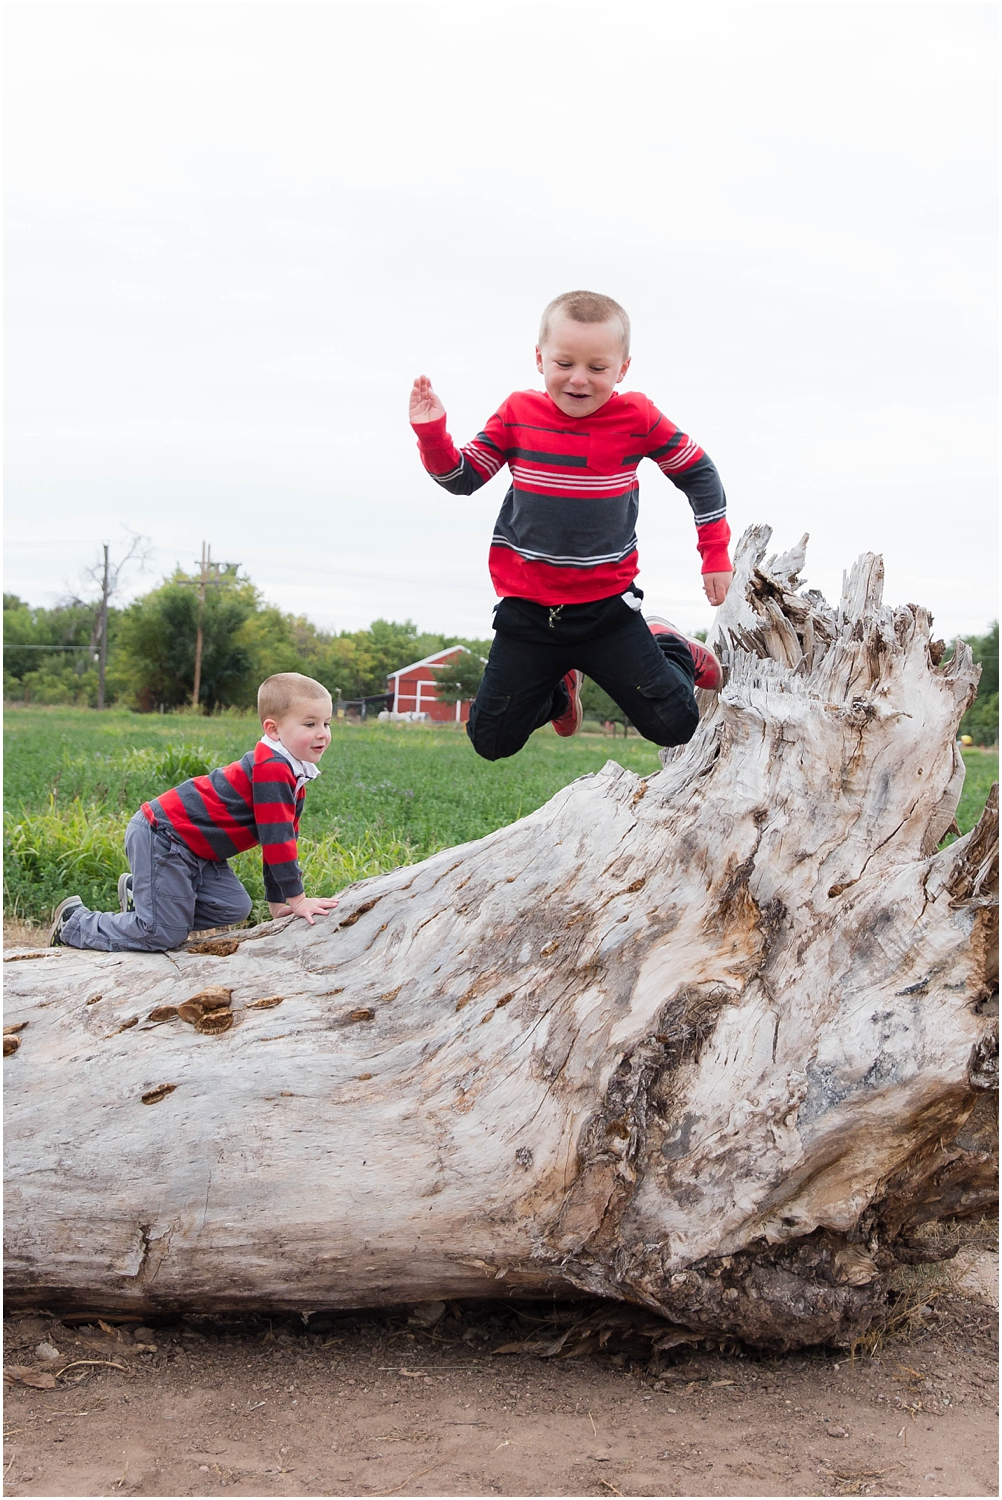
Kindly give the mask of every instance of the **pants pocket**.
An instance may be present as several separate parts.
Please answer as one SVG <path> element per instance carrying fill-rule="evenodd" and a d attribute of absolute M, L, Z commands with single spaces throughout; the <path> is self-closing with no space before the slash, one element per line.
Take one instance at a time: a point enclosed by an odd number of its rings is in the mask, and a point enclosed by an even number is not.
<path fill-rule="evenodd" d="M 511 696 L 495 690 L 481 688 L 471 709 L 466 732 L 479 756 L 492 761 L 514 752 L 502 748 L 501 733 L 503 724 L 511 704 Z"/>
<path fill-rule="evenodd" d="M 153 946 L 166 949 L 181 946 L 187 937 L 195 902 L 194 882 L 184 847 L 161 828 L 151 829 L 151 844 L 149 885 L 147 891 L 140 891 L 134 878 L 134 897 L 137 915 Z"/>
<path fill-rule="evenodd" d="M 698 725 L 699 715 L 693 690 L 687 683 L 673 681 L 667 672 L 644 674 L 636 687 L 641 700 L 641 711 L 646 719 L 646 725 L 635 718 L 635 727 L 646 737 L 663 746 L 672 746 L 687 743 L 692 737 Z"/>

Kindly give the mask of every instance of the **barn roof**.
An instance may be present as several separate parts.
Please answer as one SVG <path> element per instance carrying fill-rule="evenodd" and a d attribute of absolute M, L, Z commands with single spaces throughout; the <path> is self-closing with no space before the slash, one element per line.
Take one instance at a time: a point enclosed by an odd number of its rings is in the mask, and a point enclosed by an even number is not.
<path fill-rule="evenodd" d="M 440 650 L 428 656 L 388 674 L 388 679 L 396 678 L 420 667 L 437 663 L 459 651 L 468 652 L 468 648 L 457 644 Z"/>

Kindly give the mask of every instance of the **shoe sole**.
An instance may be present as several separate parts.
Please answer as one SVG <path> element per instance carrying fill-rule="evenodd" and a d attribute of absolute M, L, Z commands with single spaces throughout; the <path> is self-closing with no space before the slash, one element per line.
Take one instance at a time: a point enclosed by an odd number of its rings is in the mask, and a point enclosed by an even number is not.
<path fill-rule="evenodd" d="M 84 904 L 81 898 L 72 895 L 60 902 L 53 913 L 53 921 L 49 931 L 48 946 L 62 946 L 59 936 L 62 923 L 62 919 L 66 912 Z"/>
<path fill-rule="evenodd" d="M 583 682 L 583 673 L 574 668 L 575 684 L 574 691 L 570 694 L 571 700 L 570 711 L 574 712 L 574 720 L 573 727 L 568 730 L 561 730 L 556 728 L 557 721 L 552 721 L 556 733 L 561 737 L 571 737 L 579 731 L 583 720 L 583 711 L 580 699 L 580 695 Z M 566 719 L 567 714 L 561 717 L 561 723 Z"/>
<path fill-rule="evenodd" d="M 130 891 L 129 883 L 131 879 L 131 874 L 121 874 L 118 880 L 117 893 L 122 914 L 127 914 L 132 908 L 129 901 Z"/>

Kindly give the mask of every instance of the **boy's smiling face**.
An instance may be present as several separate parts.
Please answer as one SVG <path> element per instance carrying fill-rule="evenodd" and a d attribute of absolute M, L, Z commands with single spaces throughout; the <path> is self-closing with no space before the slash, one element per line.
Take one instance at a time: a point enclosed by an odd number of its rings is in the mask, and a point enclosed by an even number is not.
<path fill-rule="evenodd" d="M 544 343 L 536 347 L 537 367 L 542 374 L 547 393 L 561 412 L 570 417 L 586 417 L 606 403 L 629 369 L 630 359 L 623 351 L 623 331 L 616 322 L 582 323 L 569 319 L 557 319 L 549 330 Z"/>
<path fill-rule="evenodd" d="M 272 739 L 279 739 L 291 754 L 304 763 L 317 764 L 331 741 L 331 729 L 332 705 L 330 700 L 305 699 L 294 702 L 281 719 L 266 717 L 262 724 L 265 734 Z"/>

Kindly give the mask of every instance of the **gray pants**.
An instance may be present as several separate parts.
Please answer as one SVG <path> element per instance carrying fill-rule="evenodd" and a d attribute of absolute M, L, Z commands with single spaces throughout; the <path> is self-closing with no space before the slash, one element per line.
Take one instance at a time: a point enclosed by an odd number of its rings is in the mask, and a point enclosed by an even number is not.
<path fill-rule="evenodd" d="M 125 851 L 132 874 L 134 911 L 123 914 L 94 912 L 82 907 L 73 910 L 62 929 L 62 942 L 68 946 L 106 951 L 163 951 L 183 945 L 190 931 L 238 923 L 249 917 L 252 903 L 247 891 L 225 861 L 203 860 L 161 827 L 155 829 L 140 810 L 130 819 L 125 836 Z"/>

